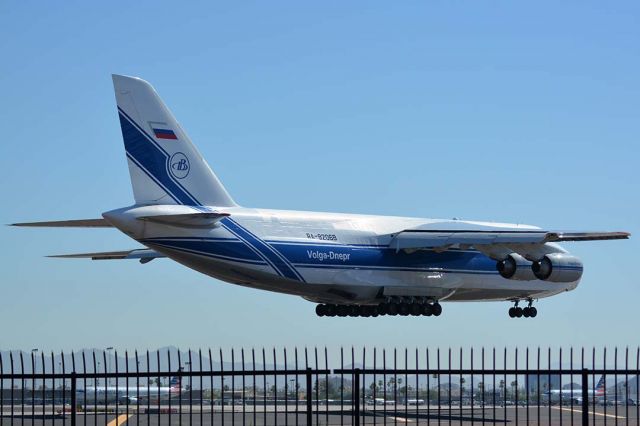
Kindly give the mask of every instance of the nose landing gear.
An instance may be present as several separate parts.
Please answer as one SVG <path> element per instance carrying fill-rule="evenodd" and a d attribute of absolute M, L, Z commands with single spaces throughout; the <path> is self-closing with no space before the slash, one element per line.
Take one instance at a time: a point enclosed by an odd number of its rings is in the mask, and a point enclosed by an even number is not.
<path fill-rule="evenodd" d="M 514 306 L 509 309 L 508 313 L 511 318 L 519 318 L 523 317 L 528 318 L 533 318 L 537 316 L 537 309 L 532 306 L 533 300 L 528 298 L 528 306 L 524 308 L 518 307 L 519 300 L 514 301 Z"/>

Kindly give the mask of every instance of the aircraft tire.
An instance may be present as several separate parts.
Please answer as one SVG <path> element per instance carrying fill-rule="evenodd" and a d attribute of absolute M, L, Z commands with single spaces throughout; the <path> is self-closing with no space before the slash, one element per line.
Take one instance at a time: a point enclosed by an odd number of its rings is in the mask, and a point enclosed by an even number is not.
<path fill-rule="evenodd" d="M 516 317 L 516 313 L 515 313 L 516 308 L 515 307 L 511 307 L 510 309 L 509 307 L 508 313 L 510 318 L 514 318 Z"/>
<path fill-rule="evenodd" d="M 531 307 L 530 310 L 530 316 L 531 318 L 535 318 L 537 315 L 537 309 L 535 307 Z"/>
<path fill-rule="evenodd" d="M 346 305 L 337 305 L 336 314 L 340 317 L 345 317 L 348 315 L 349 311 L 349 307 Z"/>
<path fill-rule="evenodd" d="M 530 317 L 530 308 L 528 307 L 524 307 L 522 311 L 523 311 L 523 317 L 528 318 Z"/>
<path fill-rule="evenodd" d="M 406 303 L 400 303 L 398 307 L 398 311 L 399 315 L 404 316 L 408 316 L 410 313 L 410 304 Z"/>
<path fill-rule="evenodd" d="M 517 318 L 521 318 L 523 315 L 523 309 L 519 307 L 516 307 L 515 310 L 515 315 Z"/>
<path fill-rule="evenodd" d="M 427 303 L 426 303 L 422 305 L 422 315 L 425 316 L 432 316 L 433 314 L 433 310 L 431 305 Z"/>
<path fill-rule="evenodd" d="M 329 317 L 333 317 L 336 316 L 336 305 L 331 304 L 327 304 L 326 306 L 325 304 L 325 316 Z"/>
<path fill-rule="evenodd" d="M 322 317 L 326 315 L 326 309 L 325 305 L 321 304 L 318 304 L 315 309 L 316 314 L 318 317 Z"/>
<path fill-rule="evenodd" d="M 422 314 L 423 308 L 422 310 L 422 305 L 418 303 L 412 303 L 410 306 L 410 312 L 412 316 L 419 316 Z"/>
<path fill-rule="evenodd" d="M 377 307 L 377 314 L 382 316 L 387 314 L 387 304 L 383 303 L 380 303 Z"/>
<path fill-rule="evenodd" d="M 361 312 L 361 307 L 357 305 L 350 305 L 349 307 L 348 316 L 351 317 L 356 317 L 360 316 Z"/>
<path fill-rule="evenodd" d="M 442 312 L 442 308 L 440 304 L 437 302 L 435 302 L 432 306 L 432 311 L 434 316 L 440 316 Z"/>
<path fill-rule="evenodd" d="M 386 308 L 388 316 L 389 315 L 394 316 L 398 315 L 399 311 L 399 309 L 398 304 L 392 303 L 388 303 Z"/>

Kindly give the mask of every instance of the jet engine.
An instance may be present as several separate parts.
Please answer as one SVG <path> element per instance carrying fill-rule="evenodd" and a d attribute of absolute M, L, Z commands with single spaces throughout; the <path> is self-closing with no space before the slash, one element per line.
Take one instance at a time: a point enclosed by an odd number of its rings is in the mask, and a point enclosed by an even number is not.
<path fill-rule="evenodd" d="M 545 255 L 541 260 L 532 263 L 531 268 L 535 277 L 541 280 L 556 282 L 572 282 L 578 280 L 582 275 L 583 269 L 583 265 L 579 258 L 563 253 L 553 253 Z"/>
<path fill-rule="evenodd" d="M 532 263 L 516 253 L 511 253 L 503 260 L 497 261 L 496 268 L 502 277 L 509 279 L 525 281 L 535 280 L 536 278 L 532 269 Z"/>

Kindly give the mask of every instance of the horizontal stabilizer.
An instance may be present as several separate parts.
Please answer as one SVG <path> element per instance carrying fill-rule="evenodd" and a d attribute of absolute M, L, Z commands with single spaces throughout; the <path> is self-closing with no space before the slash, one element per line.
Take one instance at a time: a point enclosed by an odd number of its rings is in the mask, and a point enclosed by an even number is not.
<path fill-rule="evenodd" d="M 89 228 L 101 228 L 114 227 L 109 222 L 102 218 L 97 219 L 83 219 L 73 220 L 55 221 L 33 222 L 17 223 L 11 224 L 11 226 L 30 227 L 66 227 Z"/>
<path fill-rule="evenodd" d="M 223 213 L 205 212 L 201 213 L 176 214 L 164 215 L 144 216 L 137 219 L 179 227 L 194 228 L 209 228 L 215 225 L 215 223 L 224 218 L 231 215 L 228 213 Z"/>
<path fill-rule="evenodd" d="M 135 249 L 133 250 L 119 251 L 105 252 L 83 253 L 76 254 L 54 255 L 46 256 L 53 258 L 89 258 L 93 260 L 107 260 L 130 259 L 139 259 L 141 263 L 145 263 L 156 258 L 163 258 L 167 256 L 150 249 Z"/>

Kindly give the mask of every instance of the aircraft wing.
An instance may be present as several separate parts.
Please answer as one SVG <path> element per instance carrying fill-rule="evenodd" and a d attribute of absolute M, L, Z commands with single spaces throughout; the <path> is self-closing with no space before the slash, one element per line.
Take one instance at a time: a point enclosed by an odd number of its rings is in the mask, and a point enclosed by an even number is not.
<path fill-rule="evenodd" d="M 628 239 L 630 234 L 626 232 L 571 232 L 547 231 L 534 229 L 520 230 L 415 230 L 409 229 L 394 235 L 389 246 L 397 250 L 406 249 L 445 249 L 451 246 L 459 244 L 473 246 L 480 245 L 484 246 L 488 245 L 541 244 L 549 242 L 578 241 Z"/>
<path fill-rule="evenodd" d="M 135 249 L 131 250 L 106 252 L 81 253 L 77 254 L 51 255 L 46 257 L 55 258 L 89 258 L 93 260 L 107 260 L 130 259 L 139 259 L 141 263 L 146 263 L 156 258 L 163 258 L 167 256 L 150 249 Z"/>
<path fill-rule="evenodd" d="M 54 221 L 34 222 L 14 223 L 10 226 L 31 227 L 77 227 L 81 228 L 104 227 L 114 227 L 109 222 L 102 218 L 97 219 L 84 219 L 74 220 Z"/>

